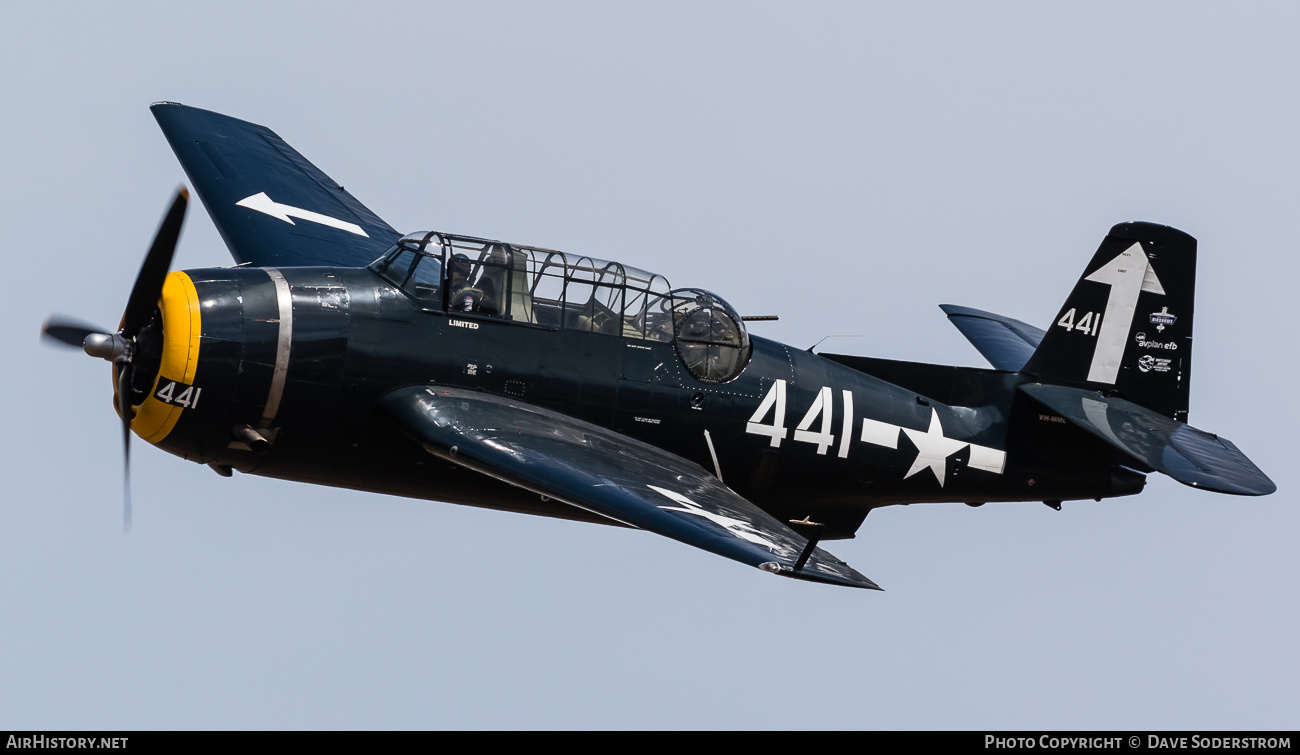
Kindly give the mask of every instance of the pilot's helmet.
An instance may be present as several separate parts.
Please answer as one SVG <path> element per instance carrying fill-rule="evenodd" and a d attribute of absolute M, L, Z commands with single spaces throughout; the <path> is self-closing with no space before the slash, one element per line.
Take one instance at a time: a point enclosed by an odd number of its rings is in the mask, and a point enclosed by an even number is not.
<path fill-rule="evenodd" d="M 471 263 L 467 255 L 463 253 L 456 253 L 451 260 L 450 270 L 452 274 L 459 274 L 468 276 L 471 271 Z"/>

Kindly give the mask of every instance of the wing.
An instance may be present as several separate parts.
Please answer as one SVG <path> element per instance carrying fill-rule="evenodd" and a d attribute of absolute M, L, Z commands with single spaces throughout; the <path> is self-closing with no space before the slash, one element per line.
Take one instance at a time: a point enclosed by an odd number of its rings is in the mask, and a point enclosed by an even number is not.
<path fill-rule="evenodd" d="M 1021 370 L 1045 335 L 1043 330 L 1014 319 L 976 309 L 954 305 L 939 305 L 951 321 L 995 369 L 1017 372 Z"/>
<path fill-rule="evenodd" d="M 159 102 L 150 108 L 204 205 L 236 261 L 265 267 L 314 265 L 363 266 L 374 260 L 395 242 L 399 234 L 268 128 L 212 112 L 173 103 Z"/>
<path fill-rule="evenodd" d="M 743 563 L 793 578 L 879 590 L 876 584 L 821 549 L 815 549 L 800 570 L 795 568 L 807 540 L 734 492 L 696 464 L 652 446 L 558 412 L 498 396 L 438 386 L 416 386 L 396 390 L 383 398 L 380 406 L 431 454 L 528 490 L 638 528 L 645 529 Z"/>
<path fill-rule="evenodd" d="M 1076 425 L 1150 467 L 1190 486 L 1218 492 L 1242 495 L 1268 495 L 1276 490 L 1276 485 L 1232 443 L 1226 439 L 1203 431 L 1126 400 L 1083 389 L 1056 385 L 1028 384 L 1019 389 Z"/>

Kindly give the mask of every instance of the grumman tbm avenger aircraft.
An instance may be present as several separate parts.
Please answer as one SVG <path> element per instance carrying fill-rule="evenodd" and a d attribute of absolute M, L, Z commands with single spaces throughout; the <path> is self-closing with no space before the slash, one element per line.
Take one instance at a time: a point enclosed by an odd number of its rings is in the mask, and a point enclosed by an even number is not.
<path fill-rule="evenodd" d="M 1041 501 L 1059 509 L 1062 501 L 1136 495 L 1154 470 L 1206 491 L 1266 495 L 1276 488 L 1231 442 L 1188 425 L 1196 240 L 1176 229 L 1137 221 L 1112 227 L 1047 331 L 999 315 L 945 304 L 942 309 L 995 369 L 962 368 L 806 351 L 748 334 L 743 316 L 712 292 L 671 286 L 662 275 L 581 255 L 442 232 L 398 233 L 276 135 L 260 125 L 165 101 L 152 106 L 153 113 L 236 261 L 236 266 L 167 273 L 188 198 L 181 190 L 149 250 L 116 334 L 61 318 L 48 320 L 43 334 L 114 363 L 115 402 L 125 432 L 224 475 L 243 473 L 648 530 L 781 576 L 879 590 L 876 584 L 817 546 L 821 541 L 851 538 L 874 507 L 929 502 Z"/>

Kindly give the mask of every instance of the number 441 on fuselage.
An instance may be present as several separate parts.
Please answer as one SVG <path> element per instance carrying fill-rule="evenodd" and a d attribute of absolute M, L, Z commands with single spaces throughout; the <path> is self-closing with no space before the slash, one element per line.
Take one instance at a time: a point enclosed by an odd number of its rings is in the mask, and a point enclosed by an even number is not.
<path fill-rule="evenodd" d="M 114 362 L 117 407 L 126 432 L 225 475 L 243 473 L 645 529 L 773 573 L 800 579 L 873 589 L 877 585 L 817 546 L 822 541 L 852 537 L 873 507 L 924 502 L 1063 501 L 1135 494 L 1153 470 L 1200 489 L 1247 495 L 1267 495 L 1275 486 L 1231 442 L 1187 425 L 1196 241 L 1171 227 L 1135 222 L 1112 227 L 1047 332 L 995 314 L 945 304 L 946 313 L 995 369 L 975 369 L 810 352 L 748 334 L 743 318 L 720 297 L 626 265 L 552 250 L 442 232 L 400 235 L 270 130 L 225 116 L 166 102 L 152 110 L 238 265 L 167 273 L 187 200 L 182 191 L 159 229 L 116 334 L 58 319 L 47 322 L 45 334 Z"/>

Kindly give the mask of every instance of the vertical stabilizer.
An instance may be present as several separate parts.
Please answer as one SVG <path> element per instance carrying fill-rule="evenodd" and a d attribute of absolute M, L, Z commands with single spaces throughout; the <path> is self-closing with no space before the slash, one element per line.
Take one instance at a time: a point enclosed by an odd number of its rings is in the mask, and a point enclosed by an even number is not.
<path fill-rule="evenodd" d="M 1113 226 L 1023 370 L 1043 380 L 1085 384 L 1104 392 L 1116 392 L 1126 399 L 1180 421 L 1187 421 L 1191 358 L 1196 248 L 1195 238 L 1169 227 L 1139 221 Z"/>

